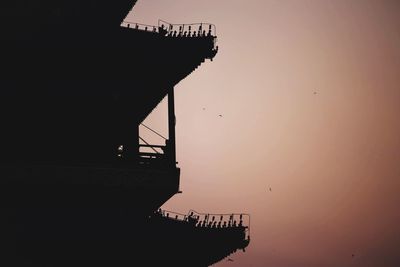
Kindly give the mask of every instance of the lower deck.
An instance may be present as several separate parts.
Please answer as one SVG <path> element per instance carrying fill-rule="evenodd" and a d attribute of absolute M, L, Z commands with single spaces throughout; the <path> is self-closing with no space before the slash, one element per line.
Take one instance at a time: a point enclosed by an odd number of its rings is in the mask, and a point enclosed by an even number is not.
<path fill-rule="evenodd" d="M 179 191 L 180 168 L 159 169 L 119 167 L 79 166 L 12 165 L 0 167 L 0 182 L 2 203 L 8 207 L 48 207 L 52 208 L 89 207 L 103 208 L 128 207 L 146 213 L 154 211 Z"/>

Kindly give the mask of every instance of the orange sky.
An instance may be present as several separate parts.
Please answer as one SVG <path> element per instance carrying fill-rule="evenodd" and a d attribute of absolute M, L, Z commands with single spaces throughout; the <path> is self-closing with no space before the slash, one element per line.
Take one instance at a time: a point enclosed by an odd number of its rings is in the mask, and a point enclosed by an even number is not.
<path fill-rule="evenodd" d="M 158 18 L 175 23 L 210 22 L 217 24 L 219 52 L 213 62 L 208 61 L 176 87 L 177 139 L 177 156 L 181 170 L 181 187 L 183 194 L 177 195 L 165 204 L 164 208 L 185 213 L 191 209 L 211 213 L 249 212 L 252 216 L 251 243 L 246 253 L 239 252 L 232 256 L 234 262 L 221 262 L 215 266 L 269 266 L 278 267 L 301 266 L 336 266 L 389 267 L 400 266 L 400 116 L 400 1 L 338 0 L 248 0 L 191 1 L 183 0 L 139 0 L 128 20 L 157 25 Z M 164 102 L 146 119 L 147 124 L 167 135 L 166 106 Z M 142 130 L 142 135 L 152 142 L 163 143 Z"/>

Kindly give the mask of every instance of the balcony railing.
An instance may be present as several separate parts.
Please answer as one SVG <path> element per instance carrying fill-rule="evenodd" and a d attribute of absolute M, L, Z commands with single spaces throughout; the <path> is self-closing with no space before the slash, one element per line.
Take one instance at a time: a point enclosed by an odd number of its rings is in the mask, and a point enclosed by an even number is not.
<path fill-rule="evenodd" d="M 159 19 L 158 26 L 144 24 L 133 22 L 127 21 L 123 21 L 121 25 L 123 27 L 130 28 L 141 31 L 158 33 L 166 36 L 181 37 L 204 37 L 209 36 L 216 37 L 216 27 L 214 24 L 206 23 L 177 24 L 173 24 Z"/>
<path fill-rule="evenodd" d="M 211 36 L 215 37 L 216 35 L 216 28 L 214 24 L 206 23 L 202 23 L 180 24 L 174 24 L 161 20 L 159 20 L 158 26 L 159 28 L 164 30 L 167 36 L 171 36 L 198 37 Z"/>
<path fill-rule="evenodd" d="M 175 38 L 183 40 L 203 40 L 207 43 L 212 42 L 212 53 L 210 57 L 211 61 L 213 57 L 214 57 L 218 50 L 216 33 L 216 27 L 214 24 L 206 23 L 177 24 L 173 24 L 159 19 L 158 26 L 150 25 L 127 21 L 123 21 L 121 24 L 121 27 L 130 28 L 140 31 L 147 32 L 160 35 L 164 37 Z"/>
<path fill-rule="evenodd" d="M 136 23 L 135 22 L 123 21 L 121 25 L 123 27 L 135 29 L 137 30 L 149 32 L 160 33 L 159 30 L 159 28 L 157 26 L 144 24 Z"/>
<path fill-rule="evenodd" d="M 156 213 L 159 215 L 169 219 L 184 222 L 192 223 L 196 227 L 202 227 L 218 229 L 229 228 L 240 228 L 244 229 L 245 233 L 245 239 L 250 240 L 250 214 L 239 214 L 235 213 L 231 214 L 213 214 L 199 213 L 191 209 L 187 215 L 171 211 L 163 210 L 159 209 Z"/>

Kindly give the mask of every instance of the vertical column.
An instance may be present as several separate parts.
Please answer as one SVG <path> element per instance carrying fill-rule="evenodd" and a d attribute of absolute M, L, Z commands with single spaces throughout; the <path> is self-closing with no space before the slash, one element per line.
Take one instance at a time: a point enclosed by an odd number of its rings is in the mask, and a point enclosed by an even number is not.
<path fill-rule="evenodd" d="M 175 138 L 176 140 L 175 130 L 176 120 L 175 116 L 174 99 L 174 88 L 172 87 L 169 92 L 168 95 L 168 120 L 169 134 L 168 147 L 169 155 L 168 155 L 170 159 L 171 165 L 175 166 L 176 162 L 176 143 Z"/>

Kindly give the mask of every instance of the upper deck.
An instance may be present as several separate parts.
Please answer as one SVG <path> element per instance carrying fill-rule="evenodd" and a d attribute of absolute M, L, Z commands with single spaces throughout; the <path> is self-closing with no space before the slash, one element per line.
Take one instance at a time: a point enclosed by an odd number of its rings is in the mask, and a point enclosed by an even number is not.
<path fill-rule="evenodd" d="M 116 157 L 117 148 L 121 145 L 127 146 L 137 142 L 137 127 L 168 93 L 183 79 L 189 75 L 207 59 L 212 60 L 218 51 L 215 25 L 207 24 L 171 24 L 161 21 L 155 26 L 143 25 L 130 22 L 121 22 L 135 1 L 93 1 L 98 4 L 85 19 L 80 14 L 90 11 L 89 4 L 74 5 L 63 0 L 50 4 L 46 1 L 38 2 L 35 7 L 22 0 L 25 5 L 18 9 L 25 14 L 32 14 L 42 5 L 49 4 L 43 13 L 26 17 L 34 21 L 28 27 L 24 24 L 6 25 L 13 34 L 1 37 L 5 40 L 3 49 L 8 52 L 2 59 L 3 71 L 0 81 L 1 86 L 6 89 L 0 93 L 0 118 L 3 123 L 3 137 L 0 141 L 2 148 L 1 156 L 8 160 L 47 161 L 47 160 L 84 162 L 89 161 L 108 161 Z M 50 22 L 57 10 L 63 15 Z M 109 6 L 110 18 L 104 12 Z M 74 13 L 72 7 L 80 10 Z M 28 12 L 25 8 L 33 8 Z M 87 18 L 99 20 L 91 21 Z M 103 14 L 104 18 L 97 16 Z"/>

